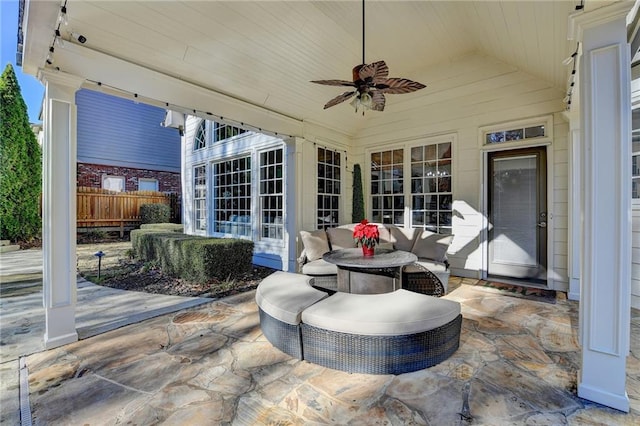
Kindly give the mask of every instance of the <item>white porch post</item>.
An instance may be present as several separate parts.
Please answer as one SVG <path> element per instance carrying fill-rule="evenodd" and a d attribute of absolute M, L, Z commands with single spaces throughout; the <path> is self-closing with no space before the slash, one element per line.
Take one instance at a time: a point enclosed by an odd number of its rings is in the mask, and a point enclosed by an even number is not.
<path fill-rule="evenodd" d="M 580 62 L 580 113 L 581 131 L 582 237 L 580 312 L 582 355 L 582 366 L 578 376 L 578 396 L 609 406 L 625 412 L 629 412 L 629 400 L 625 389 L 626 375 L 626 358 L 629 352 L 630 326 L 630 268 L 631 264 L 630 175 L 630 49 L 627 43 L 626 17 L 634 2 L 616 2 L 595 10 L 573 14 L 570 19 L 575 37 L 581 43 L 582 55 Z"/>
<path fill-rule="evenodd" d="M 77 283 L 76 272 L 76 118 L 75 93 L 82 82 L 80 78 L 57 72 L 41 71 L 39 77 L 45 86 L 45 93 L 43 121 L 44 127 L 43 160 L 43 301 L 45 309 L 45 326 L 44 343 L 46 350 L 79 340 L 75 324 L 76 288 Z"/>

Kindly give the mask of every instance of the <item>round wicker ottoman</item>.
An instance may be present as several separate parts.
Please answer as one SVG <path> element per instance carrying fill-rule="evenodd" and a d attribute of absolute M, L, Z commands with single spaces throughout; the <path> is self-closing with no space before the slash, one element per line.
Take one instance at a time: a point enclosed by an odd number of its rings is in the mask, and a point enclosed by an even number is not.
<path fill-rule="evenodd" d="M 439 363 L 451 356 L 459 347 L 462 318 L 459 303 L 401 289 L 391 293 L 366 295 L 361 294 L 337 293 L 305 309 L 302 313 L 302 344 L 305 360 L 331 368 L 351 372 L 374 374 L 399 374 L 423 369 Z"/>
<path fill-rule="evenodd" d="M 313 279 L 307 275 L 278 271 L 262 280 L 257 288 L 255 297 L 259 310 L 261 328 L 264 335 L 274 346 L 289 355 L 299 359 L 303 359 L 300 325 L 302 310 L 327 297 L 328 293 L 312 288 Z"/>

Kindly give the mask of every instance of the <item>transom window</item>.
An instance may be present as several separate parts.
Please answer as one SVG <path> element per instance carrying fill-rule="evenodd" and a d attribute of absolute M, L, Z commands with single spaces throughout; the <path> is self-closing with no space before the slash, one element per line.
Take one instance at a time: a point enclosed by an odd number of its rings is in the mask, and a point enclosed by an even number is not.
<path fill-rule="evenodd" d="M 207 227 L 207 218 L 206 197 L 207 195 L 206 168 L 203 164 L 194 168 L 194 172 L 193 176 L 194 182 L 194 222 L 196 231 L 206 231 Z"/>
<path fill-rule="evenodd" d="M 213 173 L 215 181 L 215 186 L 213 199 L 214 203 L 214 232 L 218 232 L 241 236 L 251 236 L 251 157 L 247 157 L 220 162 L 213 165 Z"/>
<path fill-rule="evenodd" d="M 387 151 L 375 152 L 371 154 L 371 180 L 372 222 L 403 225 L 404 223 L 404 209 L 405 205 L 404 184 L 404 166 L 403 161 L 404 149 L 397 149 Z"/>
<path fill-rule="evenodd" d="M 412 227 L 424 228 L 439 233 L 450 234 L 452 229 L 452 194 L 451 143 L 441 143 L 437 144 L 415 147 L 411 148 L 411 163 Z"/>
<path fill-rule="evenodd" d="M 334 227 L 338 225 L 339 217 L 339 208 L 341 181 L 341 153 L 324 148 L 318 148 L 317 153 L 317 183 L 318 187 L 317 200 L 317 229 L 323 229 L 329 227 Z"/>
<path fill-rule="evenodd" d="M 259 190 L 260 196 L 260 209 L 262 214 L 261 233 L 262 238 L 276 239 L 283 240 L 283 202 L 284 198 L 283 185 L 284 181 L 283 174 L 283 149 L 281 148 L 260 153 L 260 174 Z"/>
<path fill-rule="evenodd" d="M 206 120 L 201 120 L 196 130 L 194 141 L 194 150 L 204 149 L 206 146 Z"/>
<path fill-rule="evenodd" d="M 504 130 L 489 132 L 485 134 L 485 145 L 514 141 L 546 137 L 545 125 L 534 125 L 536 126 L 524 127 L 518 127 L 507 130 Z"/>
<path fill-rule="evenodd" d="M 223 123 L 213 122 L 213 142 L 217 142 L 242 134 L 246 132 L 246 130 L 238 127 L 233 126 Z"/>

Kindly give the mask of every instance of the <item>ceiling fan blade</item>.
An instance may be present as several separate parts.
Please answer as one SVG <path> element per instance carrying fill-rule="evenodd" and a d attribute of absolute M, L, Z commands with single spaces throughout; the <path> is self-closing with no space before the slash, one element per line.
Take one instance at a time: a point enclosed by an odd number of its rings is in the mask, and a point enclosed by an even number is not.
<path fill-rule="evenodd" d="M 375 82 L 373 83 L 383 82 L 387 77 L 389 73 L 388 67 L 384 61 L 379 61 L 371 64 L 367 64 L 361 67 L 359 71 L 359 75 L 360 79 L 364 80 L 370 78 Z"/>
<path fill-rule="evenodd" d="M 352 97 L 352 96 L 356 94 L 356 91 L 352 91 L 350 92 L 346 92 L 332 99 L 328 102 L 325 104 L 324 109 L 326 109 L 336 105 L 345 101 Z"/>
<path fill-rule="evenodd" d="M 403 94 L 413 92 L 425 88 L 426 86 L 420 83 L 410 80 L 402 78 L 389 78 L 384 81 L 378 84 L 377 83 L 375 87 L 384 93 L 393 94 Z"/>
<path fill-rule="evenodd" d="M 313 83 L 325 85 L 336 86 L 346 86 L 355 87 L 355 85 L 353 82 L 344 80 L 317 80 L 313 81 L 310 81 Z"/>
<path fill-rule="evenodd" d="M 374 90 L 370 91 L 372 99 L 372 105 L 371 109 L 375 111 L 383 111 L 385 107 L 386 100 L 384 95 L 381 91 L 377 90 Z"/>

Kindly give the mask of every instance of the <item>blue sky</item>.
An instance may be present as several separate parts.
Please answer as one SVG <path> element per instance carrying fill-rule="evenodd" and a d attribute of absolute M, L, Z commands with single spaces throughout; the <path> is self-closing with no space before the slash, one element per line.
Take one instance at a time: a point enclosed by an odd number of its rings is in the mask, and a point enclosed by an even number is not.
<path fill-rule="evenodd" d="M 34 77 L 29 75 L 23 74 L 21 67 L 16 66 L 17 37 L 18 17 L 18 0 L 0 0 L 1 30 L 1 68 L 0 73 L 4 71 L 8 63 L 12 64 L 18 80 L 21 90 L 23 98 L 27 106 L 30 123 L 37 123 L 41 122 L 38 117 L 40 112 L 44 91 L 44 86 Z"/>

